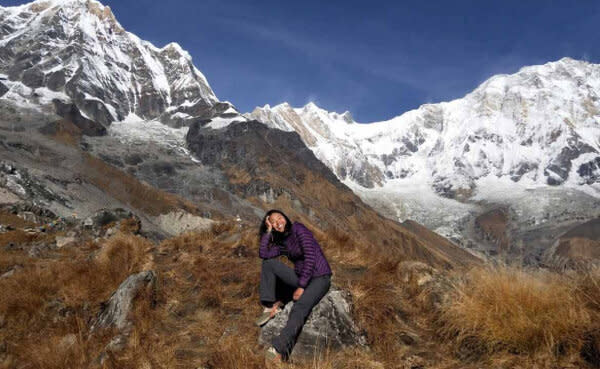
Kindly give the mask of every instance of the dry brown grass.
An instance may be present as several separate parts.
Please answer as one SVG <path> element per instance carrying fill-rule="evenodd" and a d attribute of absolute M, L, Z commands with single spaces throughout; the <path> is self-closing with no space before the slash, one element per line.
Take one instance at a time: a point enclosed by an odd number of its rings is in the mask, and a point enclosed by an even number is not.
<path fill-rule="evenodd" d="M 581 353 L 583 358 L 597 367 L 600 367 L 600 267 L 589 267 L 575 275 L 575 280 L 577 295 L 584 301 L 585 305 L 589 312 L 591 317 L 591 324 L 587 329 L 585 334 L 583 347 Z"/>
<path fill-rule="evenodd" d="M 394 360 L 401 349 L 401 343 L 398 338 L 403 328 L 399 321 L 406 315 L 401 296 L 402 291 L 396 274 L 399 262 L 382 262 L 374 265 L 369 268 L 363 277 L 352 289 L 355 305 L 355 315 L 360 326 L 366 329 L 368 342 L 380 356 L 386 360 Z"/>
<path fill-rule="evenodd" d="M 545 352 L 557 354 L 580 347 L 583 333 L 591 322 L 590 315 L 583 302 L 576 294 L 575 286 L 562 276 L 542 271 L 525 271 L 511 266 L 492 269 L 477 268 L 470 271 L 462 281 L 457 282 L 452 300 L 442 313 L 447 332 L 459 344 L 469 344 L 487 352 L 506 351 L 520 353 L 532 353 Z"/>
<path fill-rule="evenodd" d="M 62 257 L 53 259 L 31 259 L 21 251 L 0 250 L 0 265 L 21 264 L 25 268 L 0 281 L 0 326 L 0 343 L 8 343 L 6 353 L 0 352 L 0 368 L 30 367 L 35 368 L 87 367 L 96 360 L 115 332 L 110 330 L 89 334 L 89 324 L 99 307 L 128 275 L 147 268 L 156 271 L 158 278 L 153 296 L 138 295 L 132 316 L 134 327 L 125 350 L 108 354 L 104 368 L 263 368 L 263 350 L 257 343 L 259 331 L 252 323 L 261 308 L 258 302 L 260 260 L 256 254 L 258 236 L 255 228 L 239 228 L 235 222 L 222 222 L 203 232 L 189 232 L 154 245 L 141 237 L 121 234 L 99 243 L 91 242 L 59 250 Z M 397 257 L 382 262 L 377 254 L 362 251 L 359 245 L 343 230 L 315 233 L 334 269 L 334 283 L 353 292 L 355 322 L 367 333 L 370 350 L 356 349 L 324 352 L 317 358 L 287 365 L 296 369 L 411 368 L 415 355 L 433 368 L 524 367 L 546 367 L 557 360 L 557 346 L 562 362 L 578 364 L 578 346 L 595 327 L 593 315 L 598 313 L 599 280 L 597 271 L 574 277 L 509 269 L 475 269 L 452 288 L 444 285 L 444 291 L 453 292 L 442 309 L 442 320 L 436 321 L 439 311 L 433 308 L 431 300 L 435 293 L 422 277 L 429 267 Z M 470 363 L 463 362 L 452 355 L 452 349 L 465 343 L 486 348 L 490 354 Z M 401 341 L 406 332 L 419 334 L 419 342 L 408 346 Z M 445 336 L 437 336 L 432 332 L 441 326 L 446 326 Z M 587 327 L 580 327 L 575 321 L 587 322 Z M 155 306 L 148 304 L 148 300 L 157 301 Z"/>
<path fill-rule="evenodd" d="M 588 308 L 595 314 L 600 314 L 600 267 L 590 267 L 581 271 L 575 275 L 575 280 L 577 293 L 583 300 Z M 600 318 L 596 322 L 600 323 Z"/>
<path fill-rule="evenodd" d="M 351 237 L 347 231 L 345 231 L 338 227 L 331 227 L 324 232 L 320 232 L 317 228 L 314 233 L 315 237 L 327 255 L 328 259 L 341 264 L 366 266 L 371 260 L 373 255 L 369 253 L 368 248 L 363 247 Z"/>
<path fill-rule="evenodd" d="M 80 367 L 95 359 L 109 339 L 112 331 L 100 333 L 91 340 L 87 338 L 89 331 L 89 322 L 96 312 L 100 302 L 106 300 L 123 279 L 133 272 L 141 270 L 146 262 L 149 242 L 142 238 L 129 235 L 118 234 L 103 244 L 88 243 L 64 251 L 63 257 L 58 259 L 23 259 L 23 269 L 17 271 L 11 277 L 0 279 L 0 316 L 5 329 L 0 329 L 0 341 L 7 344 L 6 354 L 0 356 L 0 364 L 8 368 L 19 367 L 24 363 L 28 363 L 35 368 L 53 368 Z M 0 257 L 5 263 L 19 258 L 19 252 L 1 252 Z M 98 257 L 89 259 L 88 255 L 98 251 Z"/>
<path fill-rule="evenodd" d="M 0 224 L 5 225 L 10 225 L 16 228 L 21 228 L 35 226 L 35 223 L 27 221 L 24 219 L 6 210 L 0 210 Z"/>
<path fill-rule="evenodd" d="M 21 229 L 16 229 L 8 232 L 0 233 L 0 246 L 10 246 L 11 244 L 16 247 L 21 247 L 30 244 L 34 242 L 53 242 L 55 235 L 48 234 L 43 232 L 37 233 L 28 233 Z"/>

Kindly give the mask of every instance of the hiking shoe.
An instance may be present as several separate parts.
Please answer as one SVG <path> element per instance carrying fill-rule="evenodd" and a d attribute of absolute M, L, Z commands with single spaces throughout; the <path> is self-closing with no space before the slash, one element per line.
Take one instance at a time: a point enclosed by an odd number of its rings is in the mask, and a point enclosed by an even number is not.
<path fill-rule="evenodd" d="M 278 305 L 271 308 L 265 308 L 262 313 L 257 319 L 254 323 L 258 326 L 261 326 L 265 324 L 271 319 L 278 313 L 282 311 Z"/>
<path fill-rule="evenodd" d="M 283 363 L 282 356 L 283 355 L 279 354 L 273 346 L 269 347 L 265 352 L 265 366 L 268 368 L 281 368 Z"/>

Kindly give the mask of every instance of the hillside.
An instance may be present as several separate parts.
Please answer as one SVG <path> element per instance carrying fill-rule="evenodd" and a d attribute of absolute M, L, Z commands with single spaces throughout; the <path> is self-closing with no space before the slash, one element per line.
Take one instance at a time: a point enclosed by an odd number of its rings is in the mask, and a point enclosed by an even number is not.
<path fill-rule="evenodd" d="M 218 222 L 203 231 L 190 232 L 158 242 L 140 236 L 140 222 L 133 214 L 109 212 L 82 222 L 58 219 L 48 212 L 11 206 L 0 209 L 1 223 L 11 227 L 0 231 L 0 289 L 0 364 L 4 368 L 55 368 L 76 367 L 129 368 L 264 368 L 263 348 L 257 343 L 262 331 L 252 324 L 260 312 L 257 289 L 260 267 L 255 245 L 258 236 L 256 226 L 234 222 Z M 565 367 L 594 368 L 600 365 L 599 307 L 600 275 L 597 270 L 575 276 L 507 268 L 460 270 L 453 273 L 395 255 L 383 259 L 341 233 L 316 233 L 333 269 L 335 286 L 347 291 L 351 318 L 365 337 L 365 343 L 330 349 L 322 340 L 308 357 L 297 357 L 287 366 L 293 368 L 470 368 L 493 367 L 512 368 L 561 366 Z"/>

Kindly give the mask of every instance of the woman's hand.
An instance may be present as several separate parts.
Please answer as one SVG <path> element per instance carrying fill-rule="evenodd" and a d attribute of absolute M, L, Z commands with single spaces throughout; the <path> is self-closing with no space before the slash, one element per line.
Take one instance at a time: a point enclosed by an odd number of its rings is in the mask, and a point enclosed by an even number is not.
<path fill-rule="evenodd" d="M 268 216 L 265 221 L 267 226 L 267 231 L 270 232 L 271 232 L 271 231 L 273 227 L 272 223 L 270 221 Z"/>
<path fill-rule="evenodd" d="M 304 289 L 299 287 L 300 288 L 297 288 L 293 294 L 293 300 L 296 301 L 300 298 L 304 291 Z"/>

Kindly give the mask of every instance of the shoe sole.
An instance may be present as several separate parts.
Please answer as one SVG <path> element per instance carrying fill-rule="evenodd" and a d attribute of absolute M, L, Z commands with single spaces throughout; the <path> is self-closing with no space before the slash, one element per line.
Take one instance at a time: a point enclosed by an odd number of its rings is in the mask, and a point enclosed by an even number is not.
<path fill-rule="evenodd" d="M 281 313 L 281 309 L 278 308 L 275 313 L 271 318 L 270 313 L 265 313 L 258 318 L 255 322 L 255 325 L 259 326 L 259 327 L 264 325 L 265 324 L 270 320 L 274 318 L 280 311 Z"/>
<path fill-rule="evenodd" d="M 275 368 L 282 368 L 282 364 L 283 364 L 279 358 L 278 360 L 276 354 L 266 351 L 265 354 L 265 365 L 268 369 Z"/>
<path fill-rule="evenodd" d="M 265 324 L 271 319 L 270 314 L 263 314 L 255 321 L 255 325 L 259 326 L 259 327 Z"/>

